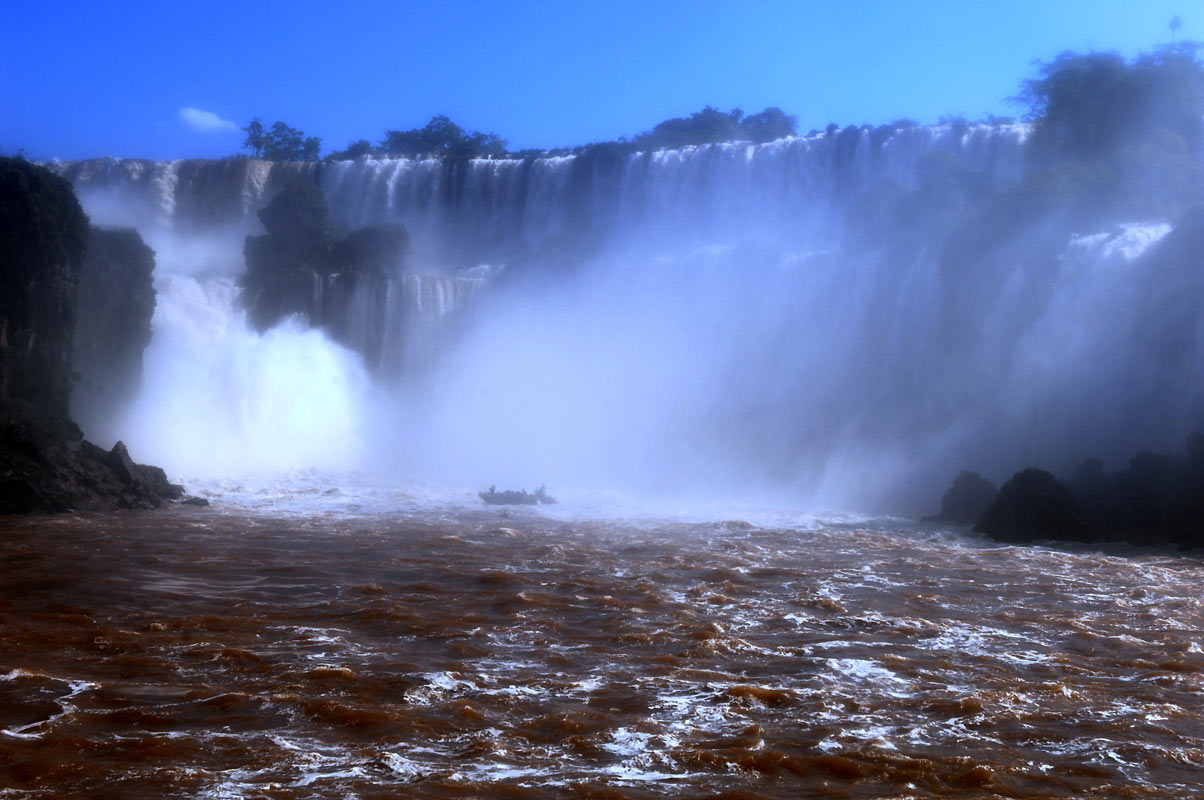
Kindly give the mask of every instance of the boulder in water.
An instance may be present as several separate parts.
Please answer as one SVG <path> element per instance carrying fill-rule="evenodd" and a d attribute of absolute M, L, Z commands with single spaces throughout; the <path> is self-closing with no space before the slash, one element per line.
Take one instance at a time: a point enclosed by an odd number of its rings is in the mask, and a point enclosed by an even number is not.
<path fill-rule="evenodd" d="M 1003 541 L 1022 542 L 1050 539 L 1087 541 L 1088 530 L 1082 520 L 1074 495 L 1049 472 L 1032 468 L 1017 473 L 1002 486 L 997 496 L 984 513 L 974 529 Z"/>
<path fill-rule="evenodd" d="M 963 470 L 955 479 L 942 498 L 941 513 L 927 520 L 970 525 L 979 521 L 999 491 L 995 484 L 972 471 Z"/>

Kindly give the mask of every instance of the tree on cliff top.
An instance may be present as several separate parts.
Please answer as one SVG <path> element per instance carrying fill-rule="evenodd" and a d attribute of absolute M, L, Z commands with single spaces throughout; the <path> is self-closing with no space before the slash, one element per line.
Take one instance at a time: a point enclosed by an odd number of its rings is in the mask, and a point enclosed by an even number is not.
<path fill-rule="evenodd" d="M 637 149 L 662 149 L 748 139 L 747 134 L 740 125 L 744 113 L 739 108 L 725 114 L 709 105 L 687 117 L 668 119 L 658 124 L 651 130 L 635 137 L 634 142 Z"/>
<path fill-rule="evenodd" d="M 1198 45 L 1190 41 L 1169 45 L 1129 62 L 1116 53 L 1062 53 L 1050 62 L 1038 64 L 1038 76 L 1023 83 L 1017 100 L 1030 107 L 1025 119 L 1035 123 L 1037 140 L 1048 155 L 1092 159 L 1121 147 L 1146 141 L 1159 130 L 1181 137 L 1194 153 L 1201 143 L 1204 111 L 1204 66 L 1197 58 Z"/>
<path fill-rule="evenodd" d="M 242 147 L 250 149 L 253 158 L 260 158 L 266 142 L 266 136 L 264 127 L 260 120 L 256 117 L 243 129 L 247 134 Z"/>
<path fill-rule="evenodd" d="M 769 107 L 756 114 L 747 116 L 738 108 L 726 113 L 708 106 L 688 117 L 668 119 L 658 124 L 651 130 L 635 137 L 634 145 L 637 149 L 652 150 L 735 141 L 751 141 L 755 143 L 763 143 L 795 134 L 797 121 L 795 117 L 786 114 L 778 107 Z"/>
<path fill-rule="evenodd" d="M 266 131 L 258 118 L 254 118 L 243 130 L 248 134 L 242 145 L 251 150 L 252 157 L 275 161 L 318 161 L 321 142 L 320 137 L 306 137 L 303 132 L 280 121 L 275 122 L 270 129 Z"/>
<path fill-rule="evenodd" d="M 769 107 L 758 113 L 744 117 L 741 122 L 741 127 L 752 141 L 761 143 L 795 135 L 797 128 L 797 117 L 787 114 L 778 107 Z"/>
<path fill-rule="evenodd" d="M 1176 217 L 1189 207 L 1204 201 L 1204 163 L 1199 156 L 1204 145 L 1204 64 L 1197 58 L 1198 44 L 1181 41 L 1128 61 L 1114 53 L 1062 53 L 1052 61 L 1038 65 L 1037 76 L 1023 83 L 1017 101 L 1028 105 L 1027 120 L 1035 124 L 1025 189 L 1033 196 L 1023 204 L 1035 209 L 1034 200 L 1079 214 L 1080 224 L 1101 217 Z"/>
<path fill-rule="evenodd" d="M 372 155 L 376 152 L 369 141 L 364 139 L 360 139 L 349 143 L 344 150 L 333 152 L 326 156 L 325 160 L 330 161 L 336 161 L 353 160 L 365 156 Z"/>
<path fill-rule="evenodd" d="M 387 130 L 379 148 L 390 156 L 413 156 L 432 155 L 442 158 L 464 159 L 485 157 L 490 158 L 505 157 L 507 142 L 496 134 L 464 130 L 445 115 L 435 115 L 424 127 L 407 130 Z"/>

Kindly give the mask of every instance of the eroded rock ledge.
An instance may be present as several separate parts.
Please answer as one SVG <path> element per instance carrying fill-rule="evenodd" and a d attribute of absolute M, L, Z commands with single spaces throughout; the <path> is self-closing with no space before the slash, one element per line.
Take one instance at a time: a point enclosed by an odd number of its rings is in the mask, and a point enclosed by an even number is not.
<path fill-rule="evenodd" d="M 158 507 L 167 501 L 182 499 L 184 492 L 182 486 L 170 483 L 162 468 L 134 463 L 122 441 L 108 451 L 85 440 L 79 428 L 70 419 L 45 417 L 17 404 L 9 404 L 0 409 L 0 514 L 57 513 L 75 510 L 144 509 Z"/>

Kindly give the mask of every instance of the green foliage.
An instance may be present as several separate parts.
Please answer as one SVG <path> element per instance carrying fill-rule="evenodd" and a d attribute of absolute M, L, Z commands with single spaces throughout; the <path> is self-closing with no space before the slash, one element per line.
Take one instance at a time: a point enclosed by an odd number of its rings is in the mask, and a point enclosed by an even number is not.
<path fill-rule="evenodd" d="M 740 123 L 744 132 L 751 141 L 761 143 L 795 135 L 797 123 L 796 117 L 787 114 L 778 107 L 769 107 L 761 112 L 743 118 Z"/>
<path fill-rule="evenodd" d="M 635 148 L 646 150 L 669 149 L 695 145 L 744 140 L 749 138 L 740 122 L 744 114 L 739 108 L 726 113 L 708 106 L 688 117 L 668 119 L 658 124 L 651 130 L 634 137 Z"/>
<path fill-rule="evenodd" d="M 331 161 L 353 160 L 365 156 L 374 154 L 374 149 L 369 141 L 365 139 L 360 139 L 349 144 L 346 149 L 332 153 L 326 157 L 326 160 Z"/>
<path fill-rule="evenodd" d="M 1036 124 L 1036 143 L 1045 158 L 1097 159 L 1105 157 L 1119 148 L 1150 140 L 1160 130 L 1170 131 L 1198 149 L 1202 136 L 1201 120 L 1204 115 L 1204 66 L 1196 56 L 1198 46 L 1190 41 L 1164 47 L 1129 62 L 1115 53 L 1061 54 L 1051 62 L 1039 65 L 1038 76 L 1023 83 L 1018 100 L 1028 106 L 1027 120 Z"/>
<path fill-rule="evenodd" d="M 303 132 L 290 126 L 283 122 L 277 121 L 266 131 L 258 118 L 254 118 L 243 130 L 248 133 L 243 146 L 251 150 L 253 157 L 273 161 L 297 162 L 318 160 L 321 143 L 320 137 L 306 137 Z"/>
<path fill-rule="evenodd" d="M 404 130 L 389 129 L 375 148 L 368 140 L 360 139 L 327 156 L 329 161 L 348 160 L 375 154 L 394 157 L 430 157 L 454 161 L 478 158 L 532 158 L 583 152 L 603 144 L 629 152 L 639 149 L 659 149 L 731 141 L 766 142 L 796 134 L 796 118 L 773 106 L 747 117 L 740 108 L 724 113 L 708 106 L 688 117 L 667 120 L 629 142 L 623 136 L 617 141 L 551 150 L 528 149 L 512 153 L 507 150 L 507 141 L 495 133 L 466 130 L 444 115 L 435 115 L 424 127 Z M 278 121 L 267 131 L 256 118 L 246 129 L 248 136 L 244 144 L 254 156 L 276 161 L 316 161 L 319 141 Z"/>
<path fill-rule="evenodd" d="M 1030 107 L 1026 120 L 1036 123 L 1039 140 L 1052 154 L 1095 157 L 1118 144 L 1128 128 L 1134 125 L 1137 99 L 1130 69 L 1122 57 L 1114 53 L 1091 53 L 1084 55 L 1064 52 L 1051 62 L 1039 65 L 1039 77 L 1023 82 L 1019 99 Z"/>
<path fill-rule="evenodd" d="M 444 115 L 436 115 L 422 128 L 406 130 L 388 130 L 379 146 L 382 151 L 390 156 L 432 156 L 447 159 L 501 158 L 506 156 L 506 141 L 494 133 L 485 133 L 477 131 L 466 131 Z"/>
<path fill-rule="evenodd" d="M 1133 66 L 1134 77 L 1141 99 L 1141 109 L 1148 118 L 1152 130 L 1165 129 L 1181 135 L 1191 150 L 1198 152 L 1204 140 L 1204 68 L 1197 55 L 1200 46 L 1193 42 L 1182 42 L 1139 57 Z"/>
<path fill-rule="evenodd" d="M 257 159 L 260 158 L 266 144 L 266 135 L 265 130 L 260 120 L 256 117 L 243 129 L 247 135 L 242 146 L 251 150 L 252 157 Z"/>
<path fill-rule="evenodd" d="M 510 152 L 508 155 L 509 157 L 522 160 L 539 158 L 547 155 L 547 151 L 539 148 L 527 148 L 521 150 Z"/>
<path fill-rule="evenodd" d="M 1071 217 L 1085 223 L 1108 217 L 1173 217 L 1204 198 L 1204 172 L 1198 155 L 1204 142 L 1204 66 L 1197 57 L 1197 44 L 1183 41 L 1127 61 L 1114 53 L 1064 54 L 1039 67 L 1038 77 L 1023 83 L 1020 98 L 1029 104 L 1027 119 L 1035 124 L 1035 154 L 1022 189 L 1031 203 L 1062 209 Z"/>
<path fill-rule="evenodd" d="M 797 119 L 776 107 L 769 107 L 756 114 L 746 116 L 739 107 L 726 113 L 708 106 L 688 117 L 667 119 L 650 130 L 635 137 L 632 144 L 634 148 L 644 150 L 666 149 L 733 141 L 747 141 L 761 143 L 796 134 Z"/>

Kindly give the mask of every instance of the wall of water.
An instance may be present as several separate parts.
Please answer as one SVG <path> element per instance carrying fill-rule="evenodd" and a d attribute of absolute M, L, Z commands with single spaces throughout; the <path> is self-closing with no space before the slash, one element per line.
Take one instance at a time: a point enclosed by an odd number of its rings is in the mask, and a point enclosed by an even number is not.
<path fill-rule="evenodd" d="M 372 223 L 401 222 L 407 226 L 420 254 L 419 271 L 445 271 L 507 257 L 549 238 L 601 231 L 618 240 L 669 235 L 676 239 L 726 240 L 733 233 L 746 240 L 753 231 L 777 241 L 786 229 L 804 227 L 793 235 L 800 240 L 826 228 L 832 204 L 855 202 L 862 192 L 887 179 L 907 185 L 914 180 L 916 161 L 927 153 L 942 151 L 958 154 L 970 168 L 1002 177 L 1018 177 L 1022 171 L 1027 125 L 903 127 L 886 136 L 867 128 L 752 145 L 732 143 L 632 154 L 604 150 L 600 153 L 529 160 L 482 159 L 448 165 L 437 159 L 363 159 L 325 164 L 272 164 L 251 159 L 162 162 L 104 159 L 56 165 L 85 198 L 111 196 L 121 204 L 123 216 L 185 233 L 231 224 L 257 229 L 255 214 L 290 173 L 306 174 L 324 190 L 335 222 L 348 231 Z"/>
<path fill-rule="evenodd" d="M 1009 243 L 988 260 L 961 269 L 941 257 L 941 241 L 889 257 L 854 231 L 885 187 L 914 188 L 922 161 L 942 152 L 995 182 L 1016 182 L 1024 172 L 1026 126 L 943 126 L 800 137 L 754 146 L 734 143 L 631 155 L 607 151 L 524 161 L 365 160 L 313 165 L 272 165 L 251 160 L 167 163 L 101 160 L 59 166 L 75 184 L 89 213 L 139 225 L 161 254 L 161 302 L 144 395 L 136 405 L 144 416 L 187 389 L 198 365 L 212 390 L 177 406 L 216 441 L 241 440 L 242 453 L 209 465 L 180 456 L 166 425 L 142 427 L 147 459 L 187 465 L 198 474 L 242 466 L 357 467 L 465 485 L 621 487 L 671 494 L 765 496 L 813 506 L 931 510 L 945 485 L 964 466 L 998 480 L 1031 463 L 1064 470 L 1088 454 L 1114 461 L 1141 448 L 1174 450 L 1191 428 L 1204 427 L 1204 394 L 1184 377 L 1204 369 L 1204 315 L 1161 313 L 1164 305 L 1200 310 L 1201 279 L 1152 256 L 1172 228 L 1168 220 L 1137 220 L 1118 227 Z M 229 288 L 241 269 L 241 236 L 258 228 L 254 213 L 291 171 L 315 179 L 343 228 L 399 220 L 415 240 L 406 276 L 350 299 L 343 349 L 297 320 L 260 337 L 247 332 Z M 187 308 L 226 321 L 231 346 L 190 356 L 184 333 L 204 326 L 178 317 Z M 572 270 L 558 281 L 514 281 L 509 275 L 534 252 L 571 253 Z M 402 364 L 422 365 L 399 383 L 379 380 Z M 368 379 L 362 353 L 389 367 Z M 290 397 L 297 398 L 296 416 L 272 404 Z M 315 448 L 288 449 L 283 442 L 308 442 Z"/>

